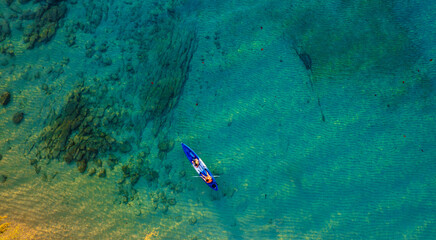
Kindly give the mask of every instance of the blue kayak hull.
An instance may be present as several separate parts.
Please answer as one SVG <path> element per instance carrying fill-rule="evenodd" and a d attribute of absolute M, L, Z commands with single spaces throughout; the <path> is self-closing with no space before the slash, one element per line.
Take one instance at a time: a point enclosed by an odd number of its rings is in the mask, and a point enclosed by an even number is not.
<path fill-rule="evenodd" d="M 199 175 L 200 176 L 209 174 L 212 178 L 213 181 L 210 183 L 208 183 L 203 180 L 208 186 L 216 191 L 218 191 L 217 183 L 212 174 L 204 163 L 201 159 L 193 150 L 183 143 L 181 143 L 183 150 L 184 151 L 186 156 L 193 167 L 197 172 Z M 194 158 L 198 158 L 200 163 L 199 166 L 200 167 L 195 167 L 191 160 Z"/>

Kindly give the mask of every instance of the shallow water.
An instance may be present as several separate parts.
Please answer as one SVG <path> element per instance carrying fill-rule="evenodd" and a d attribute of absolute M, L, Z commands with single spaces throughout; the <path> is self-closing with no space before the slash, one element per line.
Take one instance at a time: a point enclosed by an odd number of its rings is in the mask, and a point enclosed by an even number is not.
<path fill-rule="evenodd" d="M 410 0 L 406 3 L 371 1 L 260 1 L 132 1 L 27 1 L 0 1 L 0 95 L 10 92 L 10 102 L 0 107 L 0 218 L 0 239 L 11 239 L 431 239 L 436 233 L 436 179 L 435 76 L 436 36 L 434 18 L 436 4 Z M 219 191 L 215 192 L 196 177 L 180 146 L 181 141 L 190 146 L 217 177 Z M 20 112 L 24 114 L 21 122 L 13 123 L 13 115 Z M 310 58 L 311 66 L 301 59 L 302 54 Z"/>

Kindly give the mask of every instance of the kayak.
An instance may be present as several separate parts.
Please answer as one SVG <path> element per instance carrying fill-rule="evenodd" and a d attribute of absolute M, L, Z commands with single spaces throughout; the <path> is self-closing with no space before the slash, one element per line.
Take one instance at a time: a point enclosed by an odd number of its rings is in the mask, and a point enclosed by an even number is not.
<path fill-rule="evenodd" d="M 212 182 L 208 183 L 203 179 L 204 182 L 210 187 L 216 191 L 218 191 L 217 184 L 212 174 L 204 163 L 200 158 L 193 150 L 183 143 L 181 143 L 183 150 L 189 161 L 194 168 L 200 176 L 205 176 L 210 175 L 212 178 Z M 194 164 L 192 159 L 197 158 L 199 161 L 199 165 L 197 168 Z"/>

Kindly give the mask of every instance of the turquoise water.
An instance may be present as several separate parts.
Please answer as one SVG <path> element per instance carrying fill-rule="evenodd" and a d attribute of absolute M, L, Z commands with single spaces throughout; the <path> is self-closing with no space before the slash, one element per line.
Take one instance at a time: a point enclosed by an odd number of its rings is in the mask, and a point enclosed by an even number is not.
<path fill-rule="evenodd" d="M 418 1 L 285 1 L 97 1 L 17 1 L 0 1 L 0 103 L 0 191 L 0 228 L 0 239 L 433 239 L 436 234 L 436 163 L 435 92 L 436 88 L 434 3 Z M 181 141 L 190 146 L 217 177 L 219 191 L 215 192 L 198 178 L 182 151 Z"/>

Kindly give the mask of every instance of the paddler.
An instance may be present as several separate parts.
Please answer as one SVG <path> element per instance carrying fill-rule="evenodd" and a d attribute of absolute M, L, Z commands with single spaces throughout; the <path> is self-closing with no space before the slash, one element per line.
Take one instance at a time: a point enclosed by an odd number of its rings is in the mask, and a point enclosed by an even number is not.
<path fill-rule="evenodd" d="M 192 162 L 197 169 L 199 165 L 199 161 L 198 158 L 194 157 L 192 161 Z"/>
<path fill-rule="evenodd" d="M 206 170 L 206 174 L 208 175 L 204 175 L 202 171 L 200 175 L 201 176 L 203 180 L 207 183 L 211 183 L 213 181 L 212 178 Z"/>

